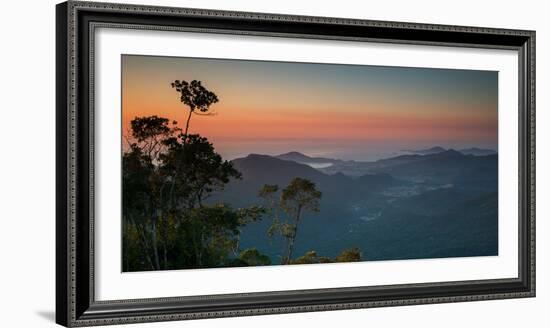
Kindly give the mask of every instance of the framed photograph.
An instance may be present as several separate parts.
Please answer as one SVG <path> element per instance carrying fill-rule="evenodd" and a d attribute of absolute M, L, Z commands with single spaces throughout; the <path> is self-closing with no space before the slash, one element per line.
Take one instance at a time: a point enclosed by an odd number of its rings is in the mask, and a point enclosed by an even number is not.
<path fill-rule="evenodd" d="M 56 321 L 63 326 L 83 326 L 481 300 L 535 296 L 535 31 L 237 12 L 71 1 L 57 5 L 57 158 Z"/>

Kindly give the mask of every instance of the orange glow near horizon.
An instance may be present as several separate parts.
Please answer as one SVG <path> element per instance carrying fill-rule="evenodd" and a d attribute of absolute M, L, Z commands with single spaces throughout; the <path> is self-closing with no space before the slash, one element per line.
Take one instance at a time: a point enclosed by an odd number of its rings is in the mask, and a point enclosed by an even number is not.
<path fill-rule="evenodd" d="M 378 148 L 388 147 L 388 152 L 406 148 L 433 145 L 452 147 L 497 147 L 498 133 L 497 87 L 498 77 L 497 72 L 465 73 L 446 70 L 389 68 L 363 66 L 298 64 L 258 62 L 227 60 L 123 56 L 122 105 L 123 134 L 127 131 L 132 118 L 155 115 L 177 121 L 182 128 L 188 114 L 188 108 L 179 101 L 178 94 L 169 85 L 174 79 L 201 80 L 206 87 L 217 94 L 220 101 L 211 107 L 217 115 L 211 116 L 192 115 L 189 133 L 198 133 L 210 139 L 221 153 L 232 157 L 244 155 L 251 152 L 270 153 L 281 151 L 281 145 L 271 149 L 271 143 L 288 141 L 288 151 L 299 150 L 306 151 L 304 144 L 313 144 L 310 153 L 331 153 L 331 146 L 336 153 L 347 147 L 346 143 L 358 145 L 376 143 Z M 254 146 L 245 147 L 246 141 L 254 141 Z M 347 150 L 346 156 L 351 159 L 353 150 Z M 318 145 L 329 140 L 327 146 Z"/>

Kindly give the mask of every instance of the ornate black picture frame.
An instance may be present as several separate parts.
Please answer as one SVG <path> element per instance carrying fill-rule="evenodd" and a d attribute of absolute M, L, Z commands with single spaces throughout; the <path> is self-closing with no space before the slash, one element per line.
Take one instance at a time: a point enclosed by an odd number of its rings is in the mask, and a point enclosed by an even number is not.
<path fill-rule="evenodd" d="M 57 227 L 56 234 L 56 322 L 65 326 L 85 326 L 190 319 L 362 308 L 527 297 L 535 297 L 535 32 L 531 31 L 332 18 L 251 13 L 70 1 L 57 5 L 56 108 L 57 139 L 56 194 Z M 519 54 L 519 101 L 518 105 L 519 125 L 519 206 L 518 213 L 519 235 L 519 277 L 511 279 L 495 279 L 381 286 L 361 286 L 323 289 L 198 296 L 186 296 L 155 299 L 131 299 L 111 301 L 97 301 L 94 296 L 94 234 L 93 199 L 94 105 L 90 90 L 93 86 L 94 32 L 98 26 L 156 30 L 213 32 L 231 34 L 371 42 L 513 50 Z"/>

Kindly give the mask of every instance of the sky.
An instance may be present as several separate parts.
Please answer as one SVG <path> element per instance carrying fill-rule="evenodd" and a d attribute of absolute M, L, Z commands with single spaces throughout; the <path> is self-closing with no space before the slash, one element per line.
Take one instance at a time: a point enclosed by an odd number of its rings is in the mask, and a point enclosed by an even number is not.
<path fill-rule="evenodd" d="M 122 55 L 122 110 L 123 134 L 134 117 L 155 115 L 175 120 L 183 127 L 189 108 L 180 102 L 178 94 L 169 84 L 175 80 L 200 80 L 204 86 L 218 96 L 219 102 L 211 106 L 214 116 L 192 116 L 189 133 L 198 133 L 208 138 L 224 159 L 232 159 L 254 153 L 274 155 L 292 151 L 299 151 L 307 155 L 356 160 L 373 160 L 398 154 L 405 149 L 420 149 L 435 146 L 458 149 L 473 147 L 498 149 L 498 71 L 484 71 L 307 63 Z"/>

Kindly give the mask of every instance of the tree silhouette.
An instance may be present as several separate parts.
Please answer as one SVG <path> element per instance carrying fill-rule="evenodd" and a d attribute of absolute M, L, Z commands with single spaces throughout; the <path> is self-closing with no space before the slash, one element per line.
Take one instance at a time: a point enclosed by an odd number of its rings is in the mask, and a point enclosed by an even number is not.
<path fill-rule="evenodd" d="M 203 203 L 214 191 L 221 190 L 232 179 L 239 179 L 240 175 L 231 162 L 222 159 L 208 139 L 196 134 L 187 135 L 183 134 L 164 140 L 166 151 L 161 154 L 158 170 L 165 179 L 165 191 L 163 195 L 163 204 L 175 217 L 175 223 L 177 227 L 177 254 L 176 267 L 195 268 L 220 266 L 238 243 L 239 227 L 242 223 L 244 213 L 224 204 L 207 205 Z"/>
<path fill-rule="evenodd" d="M 123 155 L 123 240 L 124 268 L 128 271 L 214 267 L 232 265 L 234 259 L 239 256 L 239 238 L 241 227 L 261 219 L 264 212 L 261 207 L 255 206 L 235 209 L 224 203 L 207 204 L 203 202 L 214 192 L 222 190 L 231 179 L 238 179 L 242 176 L 233 166 L 232 162 L 225 160 L 217 153 L 208 139 L 197 134 L 184 134 L 180 128 L 174 126 L 178 123 L 157 116 L 137 117 L 131 121 L 127 140 L 129 144 Z M 245 254 L 244 263 L 255 263 L 268 263 L 264 255 L 249 252 Z"/>
<path fill-rule="evenodd" d="M 151 204 L 154 197 L 152 187 L 149 183 L 150 179 L 154 174 L 154 166 L 148 156 L 144 155 L 142 150 L 138 146 L 134 144 L 129 151 L 124 154 L 122 162 L 122 180 L 123 186 L 122 191 L 124 232 L 125 232 L 123 240 L 125 261 L 127 268 L 131 266 L 128 262 L 134 262 L 129 259 L 130 253 L 135 249 L 139 249 L 138 255 L 135 261 L 140 263 L 140 267 L 150 269 L 158 269 L 158 262 L 153 250 L 153 237 L 152 228 L 155 224 L 153 219 L 154 215 Z"/>
<path fill-rule="evenodd" d="M 205 199 L 208 198 L 213 191 L 220 190 L 232 179 L 241 179 L 241 174 L 233 166 L 232 162 L 222 159 L 221 155 L 216 152 L 212 144 L 208 139 L 197 134 L 186 135 L 181 133 L 179 136 L 170 138 L 164 141 L 167 151 L 160 156 L 160 170 L 164 175 L 168 177 L 170 187 L 169 188 L 168 198 L 172 206 L 181 207 L 185 209 L 190 209 L 196 206 L 202 206 Z"/>
<path fill-rule="evenodd" d="M 203 86 L 200 81 L 194 80 L 190 82 L 184 81 L 176 80 L 170 84 L 180 95 L 180 101 L 189 107 L 189 112 L 186 123 L 184 134 L 187 135 L 188 133 L 190 121 L 192 114 L 201 115 L 214 115 L 210 110 L 210 106 L 220 100 L 214 92 L 210 91 Z"/>
<path fill-rule="evenodd" d="M 281 193 L 279 201 L 275 201 L 274 195 L 278 190 L 278 186 L 274 185 L 266 185 L 259 191 L 259 196 L 263 198 L 268 202 L 267 206 L 271 208 L 273 217 L 273 222 L 271 226 L 268 230 L 268 235 L 272 235 L 277 232 L 286 239 L 287 243 L 285 254 L 282 258 L 281 264 L 290 264 L 293 252 L 298 229 L 298 225 L 302 217 L 305 212 L 319 212 L 319 203 L 322 193 L 316 189 L 315 183 L 305 178 L 295 177 Z M 277 208 L 280 208 L 291 220 L 282 222 L 279 216 Z"/>
<path fill-rule="evenodd" d="M 319 201 L 322 195 L 322 193 L 316 189 L 315 183 L 307 179 L 296 177 L 290 183 L 282 192 L 281 197 L 281 207 L 287 214 L 293 218 L 294 223 L 293 223 L 290 231 L 286 259 L 287 264 L 292 257 L 299 222 L 302 216 L 305 211 L 315 212 L 319 212 Z"/>
<path fill-rule="evenodd" d="M 176 125 L 177 121 L 173 121 L 171 127 L 168 119 L 152 115 L 154 116 L 140 117 L 136 117 L 131 121 L 129 134 L 131 138 L 127 137 L 127 141 L 130 148 L 137 147 L 143 152 L 143 154 L 149 157 L 155 162 L 156 162 L 163 148 L 163 141 L 181 131 Z"/>
<path fill-rule="evenodd" d="M 266 203 L 265 207 L 269 212 L 269 213 L 272 218 L 272 222 L 271 226 L 267 229 L 267 234 L 271 239 L 276 232 L 280 232 L 280 224 L 281 226 L 279 215 L 279 204 L 276 195 L 279 189 L 278 185 L 265 184 L 259 191 L 258 196 L 264 199 Z"/>
<path fill-rule="evenodd" d="M 313 250 L 302 256 L 292 260 L 300 221 L 305 213 L 319 212 L 321 194 L 314 182 L 297 176 L 282 190 L 276 185 L 265 185 L 259 192 L 259 196 L 267 201 L 267 207 L 254 205 L 243 208 L 234 208 L 226 203 L 207 201 L 209 197 L 224 189 L 230 181 L 241 179 L 241 174 L 230 161 L 224 160 L 207 138 L 197 134 L 188 134 L 192 115 L 212 115 L 211 106 L 219 101 L 217 95 L 202 85 L 201 81 L 195 80 L 191 82 L 176 80 L 170 86 L 178 92 L 181 101 L 189 110 L 184 130 L 178 127 L 176 122 L 158 116 L 138 117 L 131 121 L 122 163 L 123 183 L 123 264 L 126 271 L 214 267 L 271 265 L 271 258 L 255 248 L 241 249 L 239 244 L 242 227 L 260 220 L 268 212 L 274 217 L 268 235 L 280 234 L 286 242 L 281 259 L 281 264 L 348 262 L 361 260 L 360 249 L 343 250 L 335 259 L 319 256 Z"/>
<path fill-rule="evenodd" d="M 132 120 L 130 134 L 127 138 L 129 149 L 123 156 L 123 202 L 125 209 L 125 217 L 127 222 L 131 222 L 146 257 L 147 262 L 155 269 L 160 269 L 158 230 L 159 222 L 163 217 L 162 204 L 163 177 L 159 175 L 156 165 L 159 161 L 160 155 L 165 148 L 164 141 L 182 129 L 175 127 L 176 122 L 171 123 L 175 126 L 171 126 L 168 119 L 155 116 L 137 117 Z M 165 255 L 165 236 L 162 236 Z"/>

